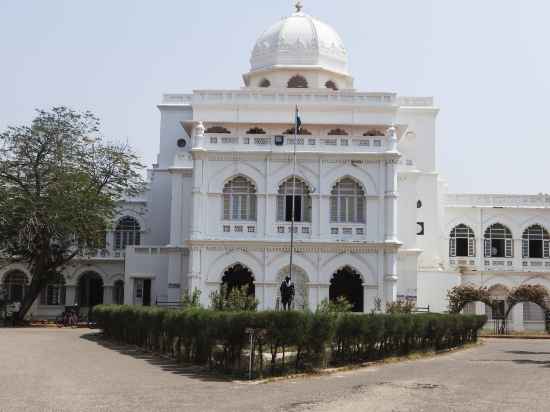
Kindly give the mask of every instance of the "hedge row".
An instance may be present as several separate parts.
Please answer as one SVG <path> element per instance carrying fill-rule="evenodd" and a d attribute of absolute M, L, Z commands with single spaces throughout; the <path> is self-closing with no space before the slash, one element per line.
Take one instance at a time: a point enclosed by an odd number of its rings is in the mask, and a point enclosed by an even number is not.
<path fill-rule="evenodd" d="M 330 364 L 345 364 L 378 359 L 396 354 L 402 355 L 415 351 L 437 350 L 454 347 L 476 341 L 478 332 L 487 320 L 484 316 L 431 314 L 397 315 L 373 314 L 339 314 L 300 312 L 220 312 L 204 309 L 174 310 L 133 306 L 120 306 L 102 305 L 94 308 L 94 316 L 106 336 L 114 340 L 171 356 L 182 362 L 204 364 L 230 372 L 240 372 L 247 369 L 249 362 L 241 362 L 244 355 L 250 356 L 249 336 L 246 332 L 248 327 L 264 331 L 256 340 L 253 349 L 255 374 L 262 375 L 265 371 L 264 366 L 269 366 L 269 373 L 274 374 L 290 369 L 295 370 L 324 367 Z"/>

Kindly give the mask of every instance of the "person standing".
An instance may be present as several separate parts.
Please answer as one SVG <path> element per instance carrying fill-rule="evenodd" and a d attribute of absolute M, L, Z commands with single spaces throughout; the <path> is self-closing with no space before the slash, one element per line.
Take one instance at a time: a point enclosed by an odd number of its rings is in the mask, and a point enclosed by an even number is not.
<path fill-rule="evenodd" d="M 292 303 L 294 299 L 295 292 L 295 288 L 294 284 L 289 276 L 286 276 L 282 282 L 280 287 L 281 299 L 283 307 L 283 310 L 287 311 L 291 309 Z"/>

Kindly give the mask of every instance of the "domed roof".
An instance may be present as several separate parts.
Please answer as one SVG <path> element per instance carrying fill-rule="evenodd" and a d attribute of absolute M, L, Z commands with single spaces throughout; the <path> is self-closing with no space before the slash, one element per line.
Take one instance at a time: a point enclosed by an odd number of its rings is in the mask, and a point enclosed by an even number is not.
<path fill-rule="evenodd" d="M 298 2 L 296 6 L 297 11 L 290 16 L 279 21 L 266 30 L 258 39 L 253 50 L 251 60 L 251 71 L 273 68 L 275 66 L 291 67 L 312 66 L 347 75 L 348 71 L 348 65 L 347 52 L 341 38 L 333 28 L 301 11 L 302 5 Z"/>

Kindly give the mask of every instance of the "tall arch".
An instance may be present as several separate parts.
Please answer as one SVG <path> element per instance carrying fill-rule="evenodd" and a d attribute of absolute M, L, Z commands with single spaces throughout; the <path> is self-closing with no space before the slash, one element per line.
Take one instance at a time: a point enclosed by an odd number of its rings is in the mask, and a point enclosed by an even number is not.
<path fill-rule="evenodd" d="M 500 223 L 494 223 L 486 229 L 484 236 L 484 253 L 485 257 L 508 258 L 513 257 L 513 238 L 512 233 L 509 228 Z"/>
<path fill-rule="evenodd" d="M 256 221 L 257 215 L 257 203 L 256 188 L 253 182 L 245 176 L 239 175 L 230 179 L 225 185 L 223 189 L 223 219 L 230 221 Z"/>
<path fill-rule="evenodd" d="M 542 225 L 534 224 L 525 229 L 522 235 L 522 258 L 550 258 L 550 235 L 546 229 Z"/>
<path fill-rule="evenodd" d="M 461 223 L 453 228 L 450 233 L 449 246 L 449 257 L 475 257 L 475 236 L 474 232 L 470 227 L 466 225 Z"/>
<path fill-rule="evenodd" d="M 16 269 L 10 271 L 5 274 L 2 282 L 6 293 L 6 298 L 7 302 L 22 302 L 25 297 L 26 296 L 29 284 L 29 279 L 26 274 L 22 271 Z"/>
<path fill-rule="evenodd" d="M 80 307 L 92 307 L 103 303 L 103 290 L 104 284 L 103 279 L 100 274 L 94 271 L 86 271 L 79 276 L 77 287 L 77 300 Z"/>
<path fill-rule="evenodd" d="M 344 267 L 335 272 L 330 282 L 329 293 L 329 298 L 332 302 L 336 302 L 338 298 L 343 297 L 352 305 L 352 312 L 364 312 L 364 303 L 363 280 L 361 275 L 356 270 L 349 266 L 344 266 Z"/>
<path fill-rule="evenodd" d="M 123 216 L 118 222 L 115 228 L 114 235 L 115 250 L 124 250 L 128 246 L 139 246 L 141 243 L 141 228 L 140 224 L 137 219 L 131 216 Z"/>
<path fill-rule="evenodd" d="M 296 222 L 311 222 L 312 214 L 312 207 L 311 190 L 304 180 L 296 176 L 292 176 L 288 178 L 279 186 L 277 198 L 277 220 L 287 222 L 293 221 Z"/>
<path fill-rule="evenodd" d="M 366 223 L 366 194 L 362 185 L 355 179 L 346 176 L 336 182 L 331 191 L 330 196 L 330 221 L 336 223 Z"/>

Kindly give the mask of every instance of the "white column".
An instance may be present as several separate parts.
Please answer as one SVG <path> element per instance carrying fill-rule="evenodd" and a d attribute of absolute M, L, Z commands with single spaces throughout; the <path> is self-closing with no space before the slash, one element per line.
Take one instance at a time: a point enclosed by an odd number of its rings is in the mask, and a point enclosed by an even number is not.
<path fill-rule="evenodd" d="M 524 323 L 523 303 L 521 302 L 515 305 L 512 310 L 510 316 L 511 319 L 508 320 L 510 323 L 511 328 L 510 329 L 516 332 L 520 332 L 525 330 Z"/>
<path fill-rule="evenodd" d="M 72 305 L 76 302 L 76 293 L 77 287 L 75 286 L 66 286 L 66 296 L 65 301 L 67 306 Z"/>
<path fill-rule="evenodd" d="M 369 312 L 377 310 L 375 303 L 378 296 L 378 285 L 370 285 L 364 284 L 363 288 L 364 294 L 364 312 Z"/>
<path fill-rule="evenodd" d="M 104 286 L 103 289 L 103 304 L 112 304 L 113 302 L 113 286 Z"/>
<path fill-rule="evenodd" d="M 319 193 L 315 193 L 311 195 L 312 199 L 312 237 L 318 239 L 321 235 L 321 230 L 328 225 L 328 220 L 324 220 L 326 216 L 326 208 L 323 201 L 323 196 Z M 323 236 L 325 235 L 323 232 Z M 325 222 L 325 224 L 322 223 Z"/>
<path fill-rule="evenodd" d="M 385 242 L 397 242 L 397 210 L 398 206 L 397 203 L 398 199 L 397 188 L 397 160 L 386 160 L 386 179 L 385 202 Z"/>
<path fill-rule="evenodd" d="M 397 282 L 398 278 L 397 273 L 397 253 L 393 252 L 387 252 L 385 255 L 385 265 L 384 288 L 384 297 L 385 303 L 394 303 L 397 299 Z"/>
<path fill-rule="evenodd" d="M 188 279 L 187 283 L 190 291 L 197 289 L 202 291 L 201 298 L 201 304 L 208 306 L 208 296 L 205 296 L 206 288 L 202 288 L 201 269 L 201 249 L 198 247 L 192 247 L 190 251 L 190 258 Z"/>
<path fill-rule="evenodd" d="M 191 240 L 200 237 L 202 230 L 202 195 L 201 190 L 203 170 L 203 159 L 196 159 L 195 164 L 193 176 L 192 195 L 192 201 L 193 207 L 191 215 L 192 219 Z"/>

